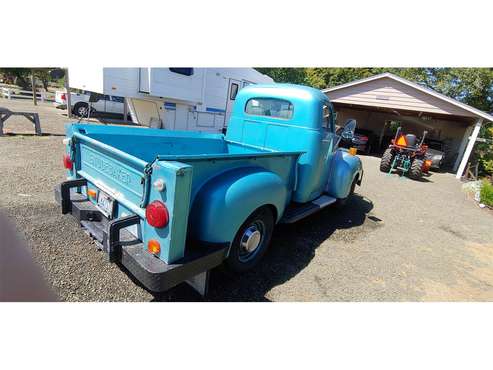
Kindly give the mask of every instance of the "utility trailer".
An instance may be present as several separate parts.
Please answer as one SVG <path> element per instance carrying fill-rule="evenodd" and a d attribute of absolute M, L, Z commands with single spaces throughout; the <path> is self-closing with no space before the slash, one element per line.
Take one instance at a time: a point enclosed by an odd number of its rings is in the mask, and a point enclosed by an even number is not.
<path fill-rule="evenodd" d="M 110 261 L 122 263 L 145 287 L 154 292 L 164 291 L 186 280 L 203 295 L 206 291 L 209 271 L 223 262 L 234 271 L 243 272 L 253 268 L 267 251 L 275 224 L 296 222 L 334 203 L 343 205 L 362 181 L 363 171 L 360 159 L 345 149 L 337 149 L 341 140 L 351 141 L 356 123 L 350 119 L 340 136 L 335 134 L 334 111 L 329 99 L 318 90 L 297 85 L 259 85 L 245 87 L 238 93 L 226 135 L 206 133 L 149 129 L 135 127 L 76 124 L 67 126 L 65 165 L 69 178 L 55 189 L 55 197 L 61 205 L 63 214 L 72 214 L 108 255 Z"/>

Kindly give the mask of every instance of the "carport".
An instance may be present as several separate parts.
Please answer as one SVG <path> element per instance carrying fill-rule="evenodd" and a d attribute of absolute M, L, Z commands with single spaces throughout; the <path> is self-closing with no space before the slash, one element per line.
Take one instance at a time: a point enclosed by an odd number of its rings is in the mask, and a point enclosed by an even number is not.
<path fill-rule="evenodd" d="M 390 73 L 385 73 L 358 80 L 331 88 L 322 90 L 330 99 L 334 105 L 337 113 L 337 123 L 340 127 L 350 118 L 356 119 L 358 127 L 373 132 L 376 151 L 382 151 L 388 144 L 393 135 L 392 129 L 397 121 L 402 126 L 404 131 L 421 137 L 424 130 L 428 131 L 427 137 L 442 143 L 445 154 L 444 167 L 451 169 L 456 173 L 456 177 L 460 178 L 466 166 L 483 122 L 493 121 L 493 116 L 425 87 Z"/>

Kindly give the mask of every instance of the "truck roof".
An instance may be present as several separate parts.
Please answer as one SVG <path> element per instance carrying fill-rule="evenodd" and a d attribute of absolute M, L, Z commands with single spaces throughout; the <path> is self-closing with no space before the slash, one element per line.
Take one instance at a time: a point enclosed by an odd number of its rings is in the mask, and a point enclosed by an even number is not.
<path fill-rule="evenodd" d="M 237 94 L 231 118 L 228 127 L 235 124 L 236 119 L 253 118 L 259 122 L 267 122 L 288 125 L 294 125 L 316 130 L 320 129 L 322 121 L 322 106 L 329 103 L 328 97 L 319 90 L 306 86 L 290 84 L 277 84 L 263 84 L 249 85 L 240 90 Z M 287 119 L 262 115 L 253 115 L 246 113 L 246 105 L 252 99 L 263 99 L 272 98 L 287 101 L 292 104 L 294 108 L 291 117 Z"/>
<path fill-rule="evenodd" d="M 329 100 L 327 96 L 319 90 L 308 86 L 285 83 L 274 83 L 272 84 L 254 84 L 246 86 L 241 92 L 249 94 L 261 93 L 262 96 L 269 95 L 274 96 L 295 98 L 305 100 L 327 101 Z"/>

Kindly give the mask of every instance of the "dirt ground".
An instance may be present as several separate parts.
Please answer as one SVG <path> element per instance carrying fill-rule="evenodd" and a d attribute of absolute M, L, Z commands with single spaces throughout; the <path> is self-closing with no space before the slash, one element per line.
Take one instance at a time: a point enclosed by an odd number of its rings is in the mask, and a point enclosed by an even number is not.
<path fill-rule="evenodd" d="M 362 156 L 365 172 L 362 185 L 343 211 L 330 208 L 292 226 L 277 226 L 270 250 L 261 264 L 255 270 L 241 276 L 233 275 L 220 268 L 213 270 L 208 300 L 217 301 L 493 301 L 493 214 L 479 208 L 461 192 L 461 185 L 450 173 L 434 173 L 420 182 L 379 173 L 379 158 Z M 0 207 L 15 223 L 28 242 L 47 279 L 63 301 L 193 301 L 202 299 L 184 283 L 165 294 L 153 295 L 136 284 L 134 280 L 116 265 L 107 263 L 105 256 L 81 230 L 75 220 L 68 216 L 62 216 L 53 196 L 53 187 L 65 178 L 62 163 L 64 123 L 70 121 L 47 103 L 34 108 L 31 102 L 0 100 L 0 106 L 15 110 L 38 111 L 44 136 L 36 137 L 31 123 L 21 117 L 10 118 L 5 127 L 5 133 L 16 132 L 0 139 Z"/>

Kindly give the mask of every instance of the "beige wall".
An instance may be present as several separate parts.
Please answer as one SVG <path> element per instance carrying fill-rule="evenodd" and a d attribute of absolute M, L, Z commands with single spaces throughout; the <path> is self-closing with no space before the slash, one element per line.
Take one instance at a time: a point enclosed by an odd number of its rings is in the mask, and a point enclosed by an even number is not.
<path fill-rule="evenodd" d="M 470 117 L 474 117 L 473 114 L 454 105 L 402 83 L 387 77 L 325 93 L 332 102 L 367 106 L 380 107 L 413 111 L 456 115 Z"/>

